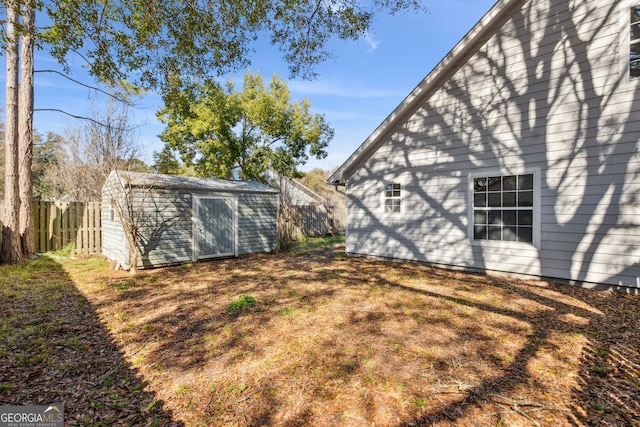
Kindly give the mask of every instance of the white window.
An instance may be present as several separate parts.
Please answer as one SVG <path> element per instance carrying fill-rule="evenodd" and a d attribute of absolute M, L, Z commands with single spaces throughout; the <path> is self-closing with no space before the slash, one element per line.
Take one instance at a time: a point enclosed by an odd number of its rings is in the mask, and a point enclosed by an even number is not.
<path fill-rule="evenodd" d="M 385 183 L 385 192 L 384 203 L 386 213 L 394 213 L 401 212 L 401 184 L 397 183 Z"/>
<path fill-rule="evenodd" d="M 629 34 L 630 51 L 629 62 L 629 77 L 632 79 L 640 77 L 640 5 L 630 7 Z"/>
<path fill-rule="evenodd" d="M 534 218 L 535 190 L 535 177 L 533 173 L 522 173 L 524 174 L 474 176 L 472 183 L 472 204 L 473 234 L 472 239 L 476 241 L 483 240 L 509 241 L 534 243 L 536 232 L 536 222 Z"/>

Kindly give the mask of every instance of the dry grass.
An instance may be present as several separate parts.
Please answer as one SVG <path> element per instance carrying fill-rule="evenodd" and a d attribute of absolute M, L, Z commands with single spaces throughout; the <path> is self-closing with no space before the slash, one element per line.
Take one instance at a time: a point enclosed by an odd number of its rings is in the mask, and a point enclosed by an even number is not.
<path fill-rule="evenodd" d="M 371 426 L 448 425 L 490 426 L 497 425 L 640 425 L 640 354 L 637 342 L 640 322 L 640 298 L 619 293 L 603 292 L 541 282 L 514 280 L 451 272 L 410 264 L 392 263 L 344 257 L 340 243 L 287 255 L 260 255 L 144 271 L 137 278 L 78 262 L 62 261 L 64 269 L 94 309 L 128 363 L 146 381 L 147 389 L 174 419 L 189 425 Z"/>

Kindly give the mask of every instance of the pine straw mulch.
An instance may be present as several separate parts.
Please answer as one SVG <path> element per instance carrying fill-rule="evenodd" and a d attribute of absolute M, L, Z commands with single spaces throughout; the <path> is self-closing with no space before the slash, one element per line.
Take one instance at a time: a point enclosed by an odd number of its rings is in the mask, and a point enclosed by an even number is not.
<path fill-rule="evenodd" d="M 614 292 L 597 291 L 544 282 L 500 278 L 447 271 L 416 265 L 344 257 L 340 245 L 291 255 L 266 254 L 144 271 L 134 278 L 123 272 L 110 271 L 102 260 L 38 260 L 50 264 L 51 272 L 34 270 L 24 285 L 1 281 L 3 322 L 0 352 L 0 400 L 4 404 L 64 402 L 68 424 L 187 425 L 371 426 L 451 425 L 640 426 L 640 297 Z M 59 283 L 49 291 L 47 281 Z"/>

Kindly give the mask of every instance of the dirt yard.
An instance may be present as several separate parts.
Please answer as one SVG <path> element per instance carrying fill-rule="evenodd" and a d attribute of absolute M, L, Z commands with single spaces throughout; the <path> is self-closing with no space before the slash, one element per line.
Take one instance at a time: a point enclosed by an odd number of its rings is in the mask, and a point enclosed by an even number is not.
<path fill-rule="evenodd" d="M 41 259 L 39 268 L 23 267 L 22 275 L 6 269 L 1 280 L 3 317 L 0 353 L 0 404 L 23 404 L 55 400 L 64 402 L 68 425 L 309 426 L 640 426 L 640 298 L 617 292 L 596 291 L 542 282 L 517 280 L 451 272 L 410 264 L 346 258 L 340 241 L 297 248 L 292 254 L 266 254 L 143 271 L 135 278 L 124 272 L 110 271 L 102 260 Z M 29 293 L 43 280 L 53 283 L 52 277 L 61 282 L 51 290 L 56 297 L 34 299 Z M 63 325 L 45 333 L 43 323 Z"/>

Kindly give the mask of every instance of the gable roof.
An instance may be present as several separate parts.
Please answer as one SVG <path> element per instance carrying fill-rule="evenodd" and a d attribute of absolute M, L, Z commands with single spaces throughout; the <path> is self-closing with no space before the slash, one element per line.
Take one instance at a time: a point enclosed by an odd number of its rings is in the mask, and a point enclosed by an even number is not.
<path fill-rule="evenodd" d="M 108 183 L 111 179 L 118 179 L 125 184 L 132 187 L 139 187 L 156 188 L 178 190 L 206 190 L 217 191 L 240 192 L 278 193 L 278 190 L 272 188 L 266 185 L 253 181 L 234 181 L 211 178 L 200 178 L 159 174 L 153 174 L 133 172 L 117 171 L 112 171 L 107 180 Z"/>
<path fill-rule="evenodd" d="M 349 169 L 376 149 L 383 136 L 397 123 L 404 119 L 406 115 L 411 113 L 417 103 L 431 95 L 445 83 L 448 77 L 456 71 L 469 57 L 473 55 L 518 4 L 522 3 L 526 0 L 498 0 L 494 5 L 480 20 L 411 92 L 379 126 L 333 174 L 328 179 L 328 184 L 345 185 L 345 176 Z"/>

